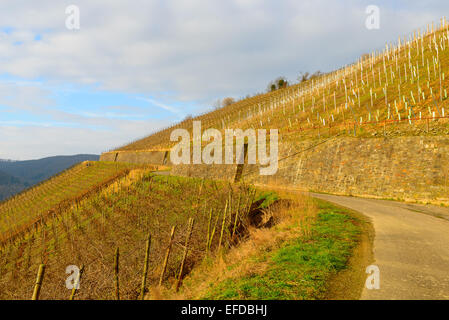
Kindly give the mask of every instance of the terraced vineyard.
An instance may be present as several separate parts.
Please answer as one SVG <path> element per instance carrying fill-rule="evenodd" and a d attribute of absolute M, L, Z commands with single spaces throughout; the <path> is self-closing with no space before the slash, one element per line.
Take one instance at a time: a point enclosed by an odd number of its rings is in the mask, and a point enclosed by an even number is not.
<path fill-rule="evenodd" d="M 22 235 L 39 223 L 45 222 L 49 217 L 53 216 L 63 209 L 71 206 L 80 200 L 88 193 L 95 192 L 102 186 L 125 174 L 134 166 L 121 163 L 84 162 L 75 166 L 44 182 L 30 189 L 23 192 L 0 204 L 0 244 L 13 240 Z"/>
<path fill-rule="evenodd" d="M 136 299 L 139 295 L 145 252 L 145 244 L 148 234 L 152 235 L 149 265 L 148 285 L 156 288 L 161 281 L 160 290 L 171 289 L 181 273 L 181 278 L 209 255 L 233 245 L 246 234 L 249 225 L 261 225 L 254 215 L 258 206 L 268 204 L 266 196 L 256 195 L 253 187 L 197 179 L 155 176 L 147 170 L 134 170 L 133 173 L 100 192 L 92 195 L 43 224 L 18 241 L 6 245 L 0 252 L 0 299 L 22 299 L 31 296 L 38 266 L 42 263 L 46 264 L 45 278 L 42 286 L 41 299 L 67 299 L 71 293 L 64 284 L 67 278 L 66 267 L 72 265 L 85 266 L 81 288 L 77 297 L 81 299 L 114 299 L 114 259 L 116 247 L 120 249 L 120 299 Z M 189 218 L 195 219 L 191 236 L 188 242 L 188 250 L 182 271 L 180 267 L 185 248 L 186 236 L 189 232 Z M 162 268 L 172 226 L 176 226 L 172 243 L 172 249 L 163 273 Z"/>
<path fill-rule="evenodd" d="M 180 283 L 193 268 L 245 239 L 251 228 L 271 226 L 273 218 L 263 210 L 278 199 L 274 193 L 263 194 L 252 186 L 218 181 L 155 175 L 152 168 L 122 163 L 84 162 L 43 183 L 0 204 L 0 299 L 23 299 L 31 296 L 39 264 L 46 264 L 45 278 L 42 286 L 41 299 L 67 299 L 71 292 L 66 288 L 67 266 L 84 266 L 82 289 L 76 294 L 81 299 L 124 299 L 137 299 L 141 293 L 142 269 L 145 260 L 146 246 L 150 247 L 148 275 L 144 275 L 153 298 L 165 291 L 177 291 Z M 396 45 L 387 45 L 383 51 L 365 55 L 355 63 L 330 73 L 280 90 L 246 99 L 224 108 L 189 119 L 116 150 L 125 151 L 166 149 L 177 142 L 169 142 L 172 129 L 183 128 L 192 131 L 193 121 L 201 121 L 202 129 L 215 128 L 223 131 L 227 128 L 280 129 L 281 157 L 293 150 L 298 142 L 346 135 L 364 137 L 407 135 L 449 135 L 448 114 L 449 27 L 443 19 L 440 27 L 416 32 L 407 39 L 400 39 Z M 147 243 L 150 234 L 151 244 Z"/>
<path fill-rule="evenodd" d="M 370 137 L 374 136 L 421 135 L 442 135 L 449 133 L 448 100 L 449 78 L 449 26 L 443 19 L 439 27 L 428 26 L 426 30 L 417 30 L 406 39 L 399 38 L 397 44 L 387 44 L 383 51 L 365 55 L 353 64 L 316 78 L 277 91 L 243 100 L 224 108 L 185 121 L 118 149 L 124 151 L 167 148 L 177 142 L 170 142 L 170 134 L 174 128 L 183 128 L 192 131 L 192 121 L 201 121 L 203 130 L 210 128 L 224 130 L 225 128 L 242 129 L 252 128 L 279 129 L 283 144 L 306 139 L 318 139 L 330 136 L 344 135 Z"/>

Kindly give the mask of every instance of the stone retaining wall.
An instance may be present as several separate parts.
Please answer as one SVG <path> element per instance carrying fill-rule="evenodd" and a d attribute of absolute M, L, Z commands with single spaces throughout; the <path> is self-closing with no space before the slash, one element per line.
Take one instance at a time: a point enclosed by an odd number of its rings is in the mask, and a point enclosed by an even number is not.
<path fill-rule="evenodd" d="M 279 163 L 279 170 L 274 176 L 260 176 L 258 168 L 254 166 L 245 166 L 242 177 L 245 181 L 262 184 L 274 184 L 314 191 L 338 194 L 418 201 L 449 204 L 449 137 L 445 136 L 435 137 L 356 138 L 343 138 L 333 139 L 326 142 L 302 142 L 293 147 L 289 144 L 288 149 L 281 150 L 280 158 L 299 152 L 297 155 L 283 159 Z M 194 176 L 217 179 L 234 180 L 237 165 L 184 165 L 173 167 L 172 173 L 177 175 Z"/>
<path fill-rule="evenodd" d="M 100 161 L 117 162 L 121 162 L 141 164 L 166 165 L 170 165 L 169 155 L 169 151 L 164 150 L 160 151 L 159 150 L 155 151 L 151 150 L 149 151 L 137 151 L 133 152 L 123 151 L 115 151 L 103 153 L 100 158 Z"/>

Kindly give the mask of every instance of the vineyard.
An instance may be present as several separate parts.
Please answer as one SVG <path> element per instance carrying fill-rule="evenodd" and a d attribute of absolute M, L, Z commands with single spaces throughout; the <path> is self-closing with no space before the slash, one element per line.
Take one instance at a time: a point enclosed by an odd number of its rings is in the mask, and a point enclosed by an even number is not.
<path fill-rule="evenodd" d="M 308 253 L 315 251 L 314 243 L 321 243 L 320 257 L 331 270 L 336 259 L 339 271 L 345 268 L 346 259 L 357 242 L 358 228 L 347 229 L 355 220 L 339 209 L 319 206 L 303 199 L 292 206 L 292 200 L 278 200 L 278 194 L 241 183 L 169 176 L 155 173 L 160 168 L 149 165 L 136 165 L 118 162 L 83 162 L 5 201 L 0 203 L 0 299 L 25 299 L 36 295 L 43 299 L 134 299 L 169 297 L 208 298 L 261 298 L 251 269 L 243 277 L 238 266 L 232 278 L 220 277 L 221 283 L 214 287 L 214 279 L 209 280 L 212 284 L 200 292 L 187 292 L 181 287 L 184 280 L 187 288 L 196 286 L 195 279 L 201 279 L 207 272 L 195 276 L 194 269 L 213 271 L 210 266 L 225 260 L 223 256 L 247 241 L 253 231 L 265 228 L 270 236 L 267 246 L 279 235 L 285 235 L 283 241 L 294 241 L 283 254 L 294 256 L 298 248 Z M 117 151 L 167 150 L 177 142 L 170 142 L 170 135 L 173 129 L 184 128 L 192 133 L 193 121 L 201 121 L 202 129 L 279 129 L 282 161 L 296 152 L 295 147 L 306 140 L 316 146 L 327 138 L 345 136 L 366 137 L 391 137 L 407 135 L 449 135 L 448 95 L 449 85 L 449 26 L 443 18 L 439 26 L 429 25 L 426 30 L 418 30 L 406 39 L 399 38 L 396 44 L 389 44 L 381 51 L 365 55 L 356 62 L 340 69 L 282 89 L 245 99 L 226 107 L 189 119 L 115 150 Z M 269 228 L 277 225 L 271 209 L 279 204 L 286 205 L 281 209 L 301 220 L 290 220 L 281 229 Z M 273 253 L 270 262 L 265 264 L 272 269 L 272 274 L 259 273 L 260 277 L 275 283 L 285 266 L 273 263 L 282 259 Z M 65 285 L 72 269 L 68 266 L 82 267 L 77 281 L 81 283 L 80 290 L 72 290 Z M 327 237 L 338 222 L 340 227 L 333 240 L 345 249 L 330 255 L 329 245 L 334 243 Z M 321 297 L 323 292 L 313 287 L 317 283 L 314 278 L 304 287 L 316 292 L 315 297 Z M 284 290 L 281 297 L 296 298 L 297 292 Z M 285 273 L 305 275 L 296 267 Z M 333 273 L 326 269 L 322 274 L 327 279 Z M 234 288 L 236 279 L 240 281 L 238 293 Z M 253 288 L 246 291 L 249 283 Z"/>
<path fill-rule="evenodd" d="M 152 135 L 117 149 L 123 151 L 154 149 L 164 149 L 176 143 L 170 141 L 170 134 L 173 129 L 182 128 L 192 131 L 192 121 L 201 121 L 203 130 L 208 128 L 225 129 L 243 129 L 252 128 L 279 129 L 282 143 L 287 144 L 294 141 L 340 135 L 369 137 L 382 136 L 419 135 L 444 135 L 449 133 L 448 97 L 449 45 L 449 26 L 443 18 L 439 26 L 428 25 L 426 29 L 416 31 L 406 39 L 399 38 L 396 44 L 387 44 L 382 51 L 364 55 L 355 63 L 316 78 L 272 92 L 243 100 L 224 108 L 189 119 Z"/>
<path fill-rule="evenodd" d="M 56 215 L 65 208 L 75 205 L 86 195 L 97 191 L 101 188 L 128 172 L 132 165 L 94 162 L 84 162 L 73 167 L 48 180 L 25 191 L 0 204 L 0 244 L 4 244 L 9 241 L 12 241 L 23 235 L 37 225 L 45 222 L 47 219 Z"/>
<path fill-rule="evenodd" d="M 149 253 L 147 286 L 176 289 L 184 277 L 193 267 L 207 257 L 230 247 L 246 236 L 249 225 L 262 226 L 270 221 L 262 219 L 258 208 L 267 206 L 276 199 L 259 194 L 253 187 L 204 180 L 152 175 L 151 170 L 138 169 L 99 192 L 90 196 L 38 226 L 18 241 L 8 243 L 1 251 L 0 272 L 0 299 L 22 299 L 32 295 L 36 272 L 40 264 L 46 264 L 45 275 L 39 299 L 69 299 L 70 292 L 64 284 L 68 276 L 65 269 L 69 265 L 84 266 L 82 288 L 76 296 L 80 299 L 137 299 L 140 294 L 146 244 L 150 234 L 151 242 Z M 115 289 L 114 259 L 119 259 L 119 273 L 120 289 Z"/>

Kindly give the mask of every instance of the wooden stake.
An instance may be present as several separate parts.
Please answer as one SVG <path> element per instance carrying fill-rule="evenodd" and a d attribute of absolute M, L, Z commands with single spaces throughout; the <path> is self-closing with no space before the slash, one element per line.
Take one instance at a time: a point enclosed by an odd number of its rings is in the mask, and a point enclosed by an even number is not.
<path fill-rule="evenodd" d="M 236 230 L 237 222 L 237 221 L 239 217 L 240 208 L 241 198 L 241 192 L 239 195 L 238 206 L 237 204 L 237 209 L 235 217 L 233 229 L 231 237 L 233 238 Z"/>
<path fill-rule="evenodd" d="M 81 282 L 82 275 L 84 272 L 84 265 L 81 265 L 81 268 L 80 268 L 78 277 L 75 282 L 73 287 L 72 290 L 69 300 L 74 300 L 76 293 Z"/>
<path fill-rule="evenodd" d="M 210 211 L 208 225 L 207 235 L 206 244 L 206 255 L 207 255 L 209 248 L 209 243 L 211 238 L 210 236 L 211 228 L 212 212 L 213 209 L 211 207 Z"/>
<path fill-rule="evenodd" d="M 189 220 L 189 227 L 188 232 L 186 238 L 184 252 L 180 268 L 178 276 L 175 287 L 175 290 L 178 291 L 179 289 L 180 284 L 184 267 L 185 261 L 187 256 L 188 250 L 189 241 L 193 230 L 194 220 L 195 219 L 191 218 Z"/>
<path fill-rule="evenodd" d="M 173 226 L 171 230 L 169 242 L 166 253 L 163 265 L 162 271 L 160 276 L 159 285 L 160 287 L 162 284 L 164 275 L 166 270 L 169 257 L 171 250 L 172 245 L 175 231 L 175 226 Z"/>
<path fill-rule="evenodd" d="M 32 297 L 32 300 L 39 300 L 40 291 L 44 276 L 45 272 L 45 264 L 40 264 L 36 280 Z"/>
<path fill-rule="evenodd" d="M 151 242 L 151 235 L 149 232 L 146 243 L 145 257 L 144 266 L 143 270 L 141 287 L 140 296 L 140 300 L 144 300 L 144 298 L 146 291 L 146 283 L 148 272 L 149 259 Z"/>
<path fill-rule="evenodd" d="M 119 285 L 119 248 L 117 247 L 115 252 L 114 261 L 115 282 L 115 294 L 116 300 L 120 300 Z"/>

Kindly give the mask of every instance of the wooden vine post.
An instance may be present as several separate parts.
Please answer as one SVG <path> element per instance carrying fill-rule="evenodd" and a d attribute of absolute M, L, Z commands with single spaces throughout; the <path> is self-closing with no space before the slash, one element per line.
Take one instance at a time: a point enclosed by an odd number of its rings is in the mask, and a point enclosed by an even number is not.
<path fill-rule="evenodd" d="M 116 300 L 120 300 L 119 285 L 119 248 L 117 247 L 115 252 L 114 261 L 114 270 L 115 276 L 114 274 L 115 290 L 115 296 Z"/>
<path fill-rule="evenodd" d="M 166 253 L 164 260 L 162 269 L 159 281 L 159 286 L 161 286 L 163 281 L 164 276 L 167 266 L 171 250 L 175 232 L 175 226 L 173 226 L 171 230 L 169 241 L 167 248 Z"/>
<path fill-rule="evenodd" d="M 178 291 L 179 289 L 180 284 L 184 267 L 186 258 L 187 257 L 189 241 L 193 230 L 194 220 L 195 219 L 191 218 L 189 220 L 189 225 L 187 234 L 185 244 L 184 252 L 180 268 L 177 280 L 176 281 L 175 290 Z"/>
<path fill-rule="evenodd" d="M 149 232 L 146 243 L 145 258 L 144 264 L 142 277 L 142 281 L 140 295 L 140 300 L 143 300 L 146 292 L 146 284 L 148 272 L 149 260 L 150 251 L 151 241 L 151 235 Z"/>
<path fill-rule="evenodd" d="M 81 281 L 82 276 L 84 272 L 84 265 L 81 265 L 81 266 L 78 277 L 75 282 L 73 287 L 71 293 L 69 300 L 74 300 L 76 293 L 79 288 Z"/>
<path fill-rule="evenodd" d="M 33 292 L 32 299 L 33 300 L 39 300 L 39 297 L 42 284 L 45 272 L 45 264 L 40 264 Z"/>
<path fill-rule="evenodd" d="M 207 234 L 206 243 L 206 248 L 205 253 L 206 251 L 206 256 L 207 256 L 209 248 L 209 242 L 211 241 L 211 237 L 210 236 L 211 231 L 212 211 L 213 213 L 212 208 L 210 210 L 208 224 Z"/>
<path fill-rule="evenodd" d="M 234 223 L 231 237 L 232 238 L 234 237 L 237 225 L 237 222 L 239 218 L 240 209 L 241 199 L 241 194 L 240 192 L 239 197 L 237 208 L 237 211 L 236 211 Z"/>
<path fill-rule="evenodd" d="M 224 209 L 223 213 L 223 217 L 221 231 L 219 241 L 218 252 L 220 252 L 222 244 L 223 237 L 225 225 L 226 219 L 226 215 L 228 206 L 228 202 L 227 202 Z"/>

